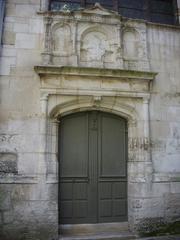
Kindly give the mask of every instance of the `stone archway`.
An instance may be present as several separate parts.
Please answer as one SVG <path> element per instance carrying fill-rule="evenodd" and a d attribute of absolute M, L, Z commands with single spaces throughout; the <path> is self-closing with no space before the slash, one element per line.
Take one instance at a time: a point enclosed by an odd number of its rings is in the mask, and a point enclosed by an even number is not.
<path fill-rule="evenodd" d="M 41 84 L 42 118 L 41 122 L 42 140 L 41 146 L 44 153 L 41 157 L 44 162 L 45 181 L 50 184 L 58 184 L 58 126 L 61 121 L 61 117 L 65 116 L 72 113 L 95 110 L 114 114 L 126 118 L 128 125 L 128 221 L 132 228 L 136 221 L 138 214 L 136 207 L 138 208 L 137 195 L 141 197 L 141 186 L 148 190 L 151 186 L 152 178 L 152 164 L 150 155 L 149 134 L 149 115 L 150 83 L 153 79 L 155 75 L 154 73 L 104 69 L 85 68 L 65 67 L 48 67 L 40 66 L 35 69 L 40 74 Z"/>
<path fill-rule="evenodd" d="M 86 96 L 78 97 L 78 101 L 74 95 L 76 100 L 72 101 L 72 96 L 64 96 L 65 102 L 58 104 L 56 100 L 56 105 L 49 110 L 48 115 L 49 115 L 48 126 L 49 129 L 55 129 L 50 132 L 56 132 L 56 135 L 51 136 L 47 137 L 51 140 L 47 144 L 49 147 L 52 143 L 52 148 L 56 149 L 54 156 L 58 154 L 58 145 L 57 147 L 58 139 L 58 131 L 57 129 L 60 122 L 61 124 L 61 118 L 70 114 L 80 112 L 97 110 L 100 111 L 114 114 L 118 116 L 123 117 L 127 120 L 128 136 L 128 195 L 128 221 L 133 227 L 134 217 L 133 212 L 131 207 L 133 199 L 133 184 L 137 185 L 137 182 L 142 180 L 147 183 L 147 188 L 151 184 L 149 176 L 150 176 L 152 171 L 151 164 L 148 153 L 149 151 L 148 143 L 148 138 L 142 137 L 142 132 L 144 132 L 144 126 L 139 119 L 140 117 L 137 111 L 132 107 L 128 105 L 117 103 L 115 105 L 114 96 L 112 101 L 108 100 L 108 101 L 103 100 L 98 97 L 90 96 L 92 97 Z M 47 173 L 48 181 L 53 182 L 58 182 L 58 174 L 56 171 L 56 177 L 50 173 L 47 166 Z M 55 98 L 55 95 L 49 95 L 49 106 L 52 99 Z M 54 162 L 56 170 L 57 172 L 58 166 L 57 157 Z M 147 102 L 145 100 L 143 104 L 144 105 L 146 106 Z M 139 133 L 137 129 L 141 126 L 141 131 L 140 129 Z M 56 143 L 56 146 L 53 146 L 52 142 Z M 140 166 L 139 170 L 137 166 Z M 60 97 L 63 98 L 63 96 Z"/>

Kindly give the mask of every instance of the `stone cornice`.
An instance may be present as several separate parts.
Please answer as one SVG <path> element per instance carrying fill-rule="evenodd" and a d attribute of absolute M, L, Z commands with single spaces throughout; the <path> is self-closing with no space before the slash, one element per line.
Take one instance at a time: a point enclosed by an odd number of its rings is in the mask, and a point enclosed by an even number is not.
<path fill-rule="evenodd" d="M 133 79 L 151 81 L 154 79 L 157 74 L 158 73 L 153 72 L 139 71 L 128 70 L 118 69 L 106 69 L 100 68 L 80 67 L 64 66 L 44 65 L 38 65 L 40 66 L 35 66 L 34 68 L 36 72 L 40 77 L 54 75 L 58 75 L 77 76 L 96 77 L 100 78 L 121 79 Z"/>

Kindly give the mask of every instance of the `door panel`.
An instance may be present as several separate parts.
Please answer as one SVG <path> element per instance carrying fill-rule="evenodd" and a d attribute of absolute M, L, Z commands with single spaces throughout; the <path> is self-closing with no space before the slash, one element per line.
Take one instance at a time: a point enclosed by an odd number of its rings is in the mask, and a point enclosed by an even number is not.
<path fill-rule="evenodd" d="M 127 184 L 126 181 L 126 133 L 125 121 L 122 119 L 113 115 L 101 113 L 99 117 L 99 124 L 101 128 L 101 131 L 99 131 L 99 153 L 98 159 L 99 163 L 99 178 L 98 176 L 99 195 L 98 202 L 100 211 L 98 215 L 99 217 L 99 222 L 110 222 L 126 220 L 128 215 L 126 214 L 127 208 L 125 204 L 127 198 L 125 189 Z M 103 214 L 106 212 L 109 214 Z M 118 202 L 120 205 L 119 207 Z"/>
<path fill-rule="evenodd" d="M 100 176 L 103 177 L 118 177 L 122 176 L 125 177 L 126 175 L 125 153 L 125 133 L 124 122 L 120 121 L 118 118 L 112 117 L 108 114 L 102 114 L 100 118 L 101 122 L 101 130 L 99 133 L 101 138 L 100 141 L 101 147 L 100 168 Z"/>
<path fill-rule="evenodd" d="M 61 159 L 63 163 L 61 167 L 61 177 L 88 177 L 88 167 L 87 169 L 88 163 L 88 133 L 87 129 L 88 123 L 87 114 L 80 114 L 80 115 L 73 117 L 74 118 L 69 117 L 64 121 L 62 121 L 62 130 L 61 135 L 63 136 L 61 148 Z"/>
<path fill-rule="evenodd" d="M 60 223 L 85 223 L 108 222 L 112 222 L 125 221 L 127 218 L 127 199 L 126 148 L 126 123 L 124 119 L 108 114 L 96 111 L 90 111 L 77 114 L 73 114 L 63 118 L 61 122 L 60 131 L 60 185 Z"/>
<path fill-rule="evenodd" d="M 98 163 L 98 158 L 97 153 L 98 149 L 98 145 L 97 131 L 98 131 L 97 112 L 93 111 L 88 113 L 89 117 L 89 142 L 89 185 L 88 183 L 89 191 L 89 195 L 88 199 L 89 203 L 89 213 L 88 211 L 91 221 L 91 223 L 95 223 L 97 222 L 98 212 L 97 198 L 98 196 L 97 179 L 98 167 L 97 169 Z"/>
<path fill-rule="evenodd" d="M 87 220 L 88 222 L 88 207 L 88 197 L 89 183 L 88 185 L 89 178 L 88 174 L 89 165 L 88 134 L 88 113 L 83 113 L 81 114 L 71 115 L 63 119 L 62 119 L 60 131 L 60 189 L 60 222 L 65 223 L 82 223 Z"/>

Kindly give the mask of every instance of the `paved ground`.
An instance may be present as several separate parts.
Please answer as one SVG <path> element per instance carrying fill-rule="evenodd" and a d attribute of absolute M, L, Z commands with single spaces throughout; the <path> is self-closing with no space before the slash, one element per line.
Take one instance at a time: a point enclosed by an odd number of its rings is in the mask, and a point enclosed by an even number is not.
<path fill-rule="evenodd" d="M 108 237 L 103 237 L 102 234 L 99 237 L 97 234 L 95 238 L 95 236 L 91 237 L 93 236 L 85 237 L 86 236 L 82 237 L 83 236 L 76 237 L 78 236 L 74 237 L 62 237 L 62 236 L 58 239 L 61 240 L 96 240 L 94 239 L 100 240 L 98 239 L 103 240 L 120 240 L 124 239 L 133 240 L 180 240 L 180 235 L 172 236 L 153 237 L 143 238 L 133 238 L 135 237 L 131 238 L 129 235 L 129 237 L 124 235 L 122 236 L 117 237 L 117 236 L 112 235 Z"/>
<path fill-rule="evenodd" d="M 142 238 L 136 239 L 139 240 L 180 240 L 180 235 L 175 235 L 177 236 L 169 236 L 155 237 Z"/>

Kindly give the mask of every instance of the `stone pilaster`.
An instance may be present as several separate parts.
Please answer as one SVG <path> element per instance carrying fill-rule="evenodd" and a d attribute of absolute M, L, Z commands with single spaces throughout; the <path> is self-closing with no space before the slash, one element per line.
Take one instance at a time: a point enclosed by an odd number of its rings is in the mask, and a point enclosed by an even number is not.
<path fill-rule="evenodd" d="M 40 100 L 41 100 L 41 113 L 40 130 L 40 152 L 39 167 L 38 171 L 39 175 L 39 177 L 41 177 L 45 176 L 46 172 L 46 146 L 47 128 L 47 111 L 48 95 L 44 95 L 46 96 L 42 96 Z"/>
<path fill-rule="evenodd" d="M 143 101 L 144 120 L 144 131 L 145 147 L 146 145 L 144 153 L 145 155 L 146 165 L 145 170 L 146 168 L 145 178 L 146 176 L 147 187 L 148 191 L 150 191 L 152 186 L 152 176 L 153 170 L 151 154 L 150 134 L 150 119 L 149 106 L 150 98 L 148 97 L 149 98 L 144 98 Z"/>
<path fill-rule="evenodd" d="M 149 136 L 150 138 L 149 133 L 149 120 L 150 122 L 149 117 L 149 98 L 144 98 L 143 100 L 143 104 L 144 120 L 144 138 L 146 138 L 149 143 Z"/>

